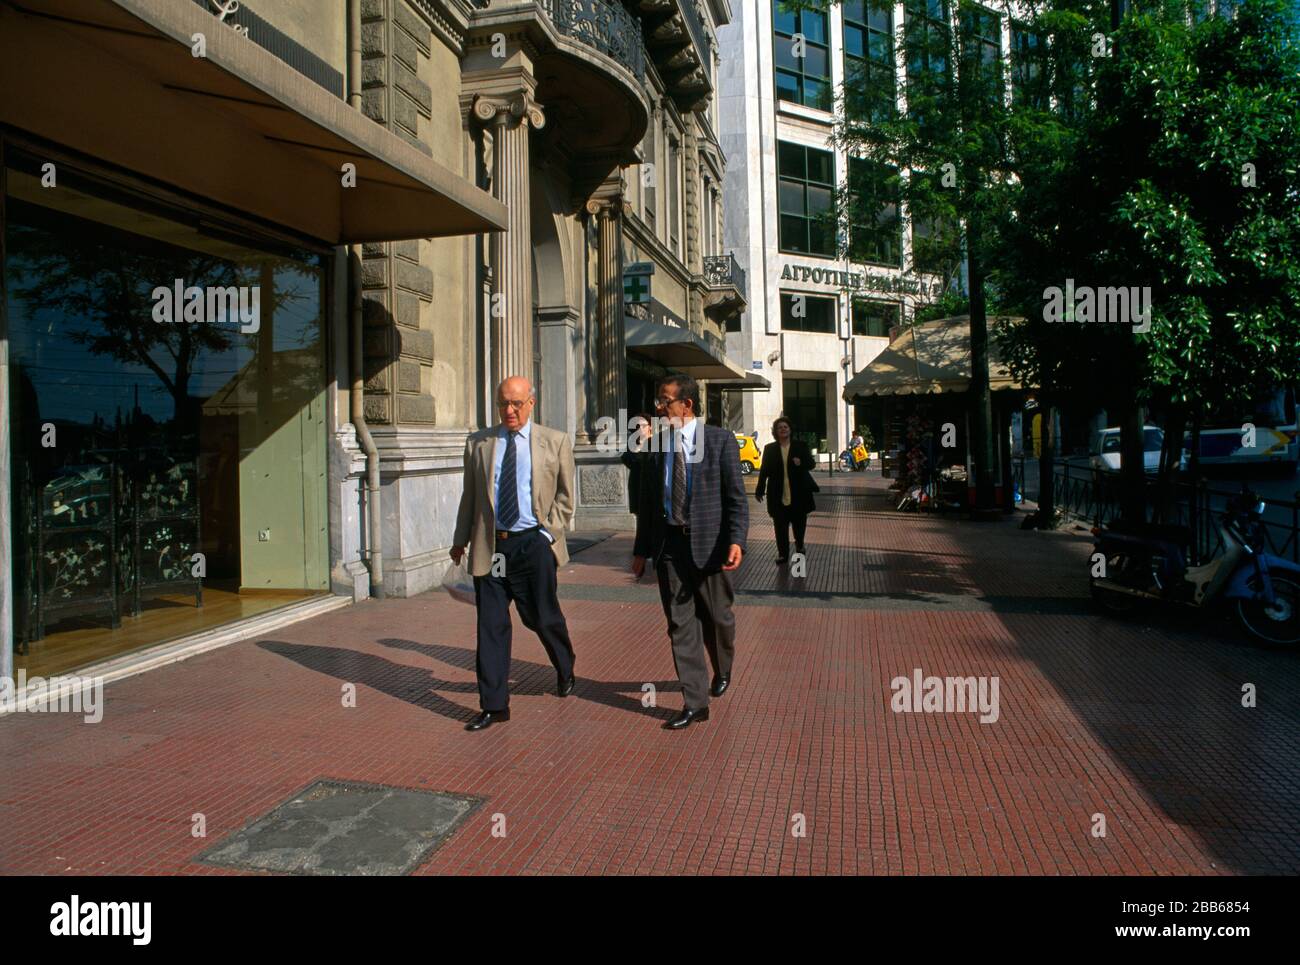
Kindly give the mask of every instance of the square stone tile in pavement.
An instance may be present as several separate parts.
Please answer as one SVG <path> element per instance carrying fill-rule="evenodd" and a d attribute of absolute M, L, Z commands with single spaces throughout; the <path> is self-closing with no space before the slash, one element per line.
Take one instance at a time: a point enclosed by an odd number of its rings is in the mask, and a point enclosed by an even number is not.
<path fill-rule="evenodd" d="M 473 610 L 441 593 L 360 605 L 107 686 L 104 720 L 91 726 L 70 715 L 15 714 L 0 720 L 0 870 L 12 873 L 229 873 L 193 859 L 320 778 L 445 791 L 482 800 L 416 873 L 1244 873 L 1300 871 L 1300 656 L 1254 648 L 1204 621 L 1159 617 L 1126 624 L 1092 613 L 1086 598 L 1087 541 L 1076 534 L 1022 533 L 1013 520 L 987 524 L 890 512 L 875 479 L 827 482 L 810 526 L 808 578 L 795 580 L 777 571 L 769 522 L 755 503 L 749 552 L 737 581 L 738 654 L 731 691 L 715 703 L 711 720 L 674 734 L 658 727 L 681 704 L 656 589 L 626 572 L 631 535 L 616 533 L 579 553 L 561 575 L 563 601 L 577 652 L 577 693 L 559 700 L 541 645 L 516 619 L 512 721 L 475 735 L 461 729 L 476 710 Z M 926 675 L 998 677 L 1000 704 L 997 722 L 981 723 L 975 713 L 894 713 L 890 681 L 919 669 Z M 1258 686 L 1258 707 L 1241 707 L 1244 683 Z M 658 707 L 642 706 L 645 684 L 656 687 Z M 191 835 L 196 813 L 206 820 L 206 838 Z M 356 707 L 343 706 L 347 684 L 356 684 Z M 1095 814 L 1105 816 L 1105 837 L 1093 836 Z"/>

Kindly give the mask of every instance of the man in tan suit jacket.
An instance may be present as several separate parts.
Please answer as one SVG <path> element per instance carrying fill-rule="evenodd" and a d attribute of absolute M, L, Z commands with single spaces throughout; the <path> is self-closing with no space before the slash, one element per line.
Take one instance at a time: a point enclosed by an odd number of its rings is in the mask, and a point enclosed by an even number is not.
<path fill-rule="evenodd" d="M 530 382 L 518 375 L 503 381 L 496 392 L 500 424 L 471 435 L 467 440 L 464 458 L 464 485 L 451 552 L 452 561 L 459 564 L 468 545 L 470 571 L 474 578 L 477 606 L 477 671 L 481 713 L 465 728 L 474 732 L 509 718 L 508 674 L 510 669 L 512 626 L 509 608 L 513 601 L 525 626 L 537 633 L 557 673 L 557 694 L 568 697 L 575 686 L 573 649 L 558 599 L 558 566 L 568 562 L 565 532 L 573 516 L 575 504 L 575 470 L 572 442 L 568 434 L 530 422 L 536 399 Z"/>

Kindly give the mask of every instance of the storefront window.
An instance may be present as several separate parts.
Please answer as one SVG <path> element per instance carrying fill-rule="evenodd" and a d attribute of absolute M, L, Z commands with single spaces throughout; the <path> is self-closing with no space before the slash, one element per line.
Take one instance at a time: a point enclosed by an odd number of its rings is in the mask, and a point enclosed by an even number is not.
<path fill-rule="evenodd" d="M 321 258 L 314 253 L 254 244 L 192 211 L 174 210 L 59 166 L 57 188 L 41 187 L 39 162 L 10 151 L 6 174 L 5 275 L 9 331 L 14 565 L 17 666 L 53 673 L 224 623 L 327 589 L 325 386 Z"/>

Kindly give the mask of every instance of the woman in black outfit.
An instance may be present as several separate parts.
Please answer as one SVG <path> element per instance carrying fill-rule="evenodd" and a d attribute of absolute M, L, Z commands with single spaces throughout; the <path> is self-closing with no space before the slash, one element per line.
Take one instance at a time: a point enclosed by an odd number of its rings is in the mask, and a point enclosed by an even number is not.
<path fill-rule="evenodd" d="M 649 471 L 646 467 L 653 465 L 654 453 L 650 451 L 653 422 L 649 413 L 639 413 L 631 422 L 637 429 L 636 437 L 628 442 L 631 448 L 621 453 L 620 459 L 629 471 L 628 484 L 629 508 L 631 512 L 636 513 L 642 479 Z"/>
<path fill-rule="evenodd" d="M 768 512 L 773 519 L 778 552 L 777 566 L 786 564 L 789 554 L 789 529 L 793 524 L 796 552 L 803 554 L 807 516 L 816 509 L 813 493 L 820 490 L 812 474 L 813 460 L 808 445 L 793 439 L 792 423 L 782 415 L 773 424 L 772 430 L 775 441 L 764 447 L 755 497 L 761 503 L 766 492 Z"/>

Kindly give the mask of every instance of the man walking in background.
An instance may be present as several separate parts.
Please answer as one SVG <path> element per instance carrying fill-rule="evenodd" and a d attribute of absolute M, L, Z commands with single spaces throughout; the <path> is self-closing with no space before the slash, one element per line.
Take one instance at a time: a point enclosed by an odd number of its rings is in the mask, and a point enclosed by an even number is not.
<path fill-rule="evenodd" d="M 508 677 L 511 657 L 512 625 L 509 607 L 513 601 L 525 626 L 537 633 L 557 673 L 557 696 L 566 697 L 574 690 L 574 653 L 558 598 L 558 566 L 568 562 L 565 534 L 575 509 L 575 463 L 569 434 L 531 423 L 530 418 L 536 401 L 530 381 L 517 375 L 500 383 L 496 397 L 501 423 L 468 437 L 464 457 L 464 483 L 450 557 L 458 566 L 469 545 L 469 567 L 475 583 L 477 614 L 477 673 L 481 712 L 465 729 L 475 732 L 509 719 Z"/>
<path fill-rule="evenodd" d="M 656 402 L 659 418 L 669 423 L 657 441 L 653 472 L 644 473 L 637 506 L 637 526 L 632 569 L 638 579 L 644 573 L 646 557 L 654 558 L 676 669 L 684 692 L 684 709 L 664 727 L 675 730 L 709 718 L 709 696 L 721 697 L 729 688 L 735 636 L 731 572 L 740 566 L 748 533 L 748 509 L 740 469 L 738 447 L 733 432 L 701 422 L 698 385 L 690 376 L 672 375 L 658 381 Z M 706 654 L 715 674 L 710 686 L 706 665 Z"/>

